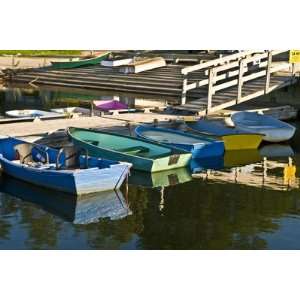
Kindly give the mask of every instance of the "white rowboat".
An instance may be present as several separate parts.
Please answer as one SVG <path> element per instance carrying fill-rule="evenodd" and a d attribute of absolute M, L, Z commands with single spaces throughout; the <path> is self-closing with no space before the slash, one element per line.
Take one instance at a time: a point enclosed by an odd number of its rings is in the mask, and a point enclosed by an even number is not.
<path fill-rule="evenodd" d="M 296 128 L 289 124 L 276 119 L 270 116 L 267 116 L 252 112 L 237 112 L 232 115 L 231 119 L 235 127 L 235 128 L 247 131 L 249 132 L 263 134 L 263 140 L 270 142 L 281 142 L 286 141 L 290 139 L 294 136 Z"/>

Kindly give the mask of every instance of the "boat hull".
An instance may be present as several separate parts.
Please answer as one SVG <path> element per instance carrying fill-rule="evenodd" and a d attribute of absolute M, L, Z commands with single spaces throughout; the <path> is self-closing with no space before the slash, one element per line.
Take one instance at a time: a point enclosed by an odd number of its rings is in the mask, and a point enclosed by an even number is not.
<path fill-rule="evenodd" d="M 0 157 L 0 161 L 3 171 L 7 174 L 18 179 L 28 182 L 32 184 L 59 191 L 79 195 L 100 192 L 111 190 L 119 188 L 129 172 L 128 166 L 124 165 L 114 165 L 105 170 L 101 169 L 91 169 L 83 170 L 70 174 L 63 172 L 39 170 L 34 168 L 26 167 L 6 160 Z"/>
<path fill-rule="evenodd" d="M 77 60 L 71 61 L 63 61 L 51 62 L 53 68 L 60 69 L 76 68 L 84 66 L 100 64 L 100 62 L 106 58 L 109 54 L 109 52 L 108 52 L 94 58 L 88 59 Z"/>
<path fill-rule="evenodd" d="M 187 123 L 188 127 L 194 131 L 200 134 L 206 134 L 212 136 L 221 140 L 224 142 L 225 149 L 226 151 L 231 150 L 257 149 L 262 141 L 264 135 L 243 130 L 239 130 L 235 128 L 229 128 L 220 121 L 209 121 L 201 120 L 197 122 Z"/>
<path fill-rule="evenodd" d="M 289 124 L 276 119 L 270 116 L 261 115 L 254 112 L 240 112 L 232 114 L 231 118 L 236 128 L 242 130 L 254 132 L 263 135 L 263 140 L 269 142 L 281 142 L 286 141 L 290 139 L 294 136 L 296 128 Z"/>
<path fill-rule="evenodd" d="M 89 164 L 96 166 L 85 169 L 69 170 L 57 170 L 49 164 L 45 167 L 43 166 L 39 168 L 20 163 L 20 160 L 14 160 L 16 155 L 15 153 L 14 146 L 25 142 L 24 141 L 12 138 L 2 139 L 0 143 L 0 162 L 2 171 L 11 176 L 29 183 L 59 191 L 79 195 L 105 191 L 114 189 L 118 189 L 127 176 L 129 172 L 131 165 L 126 163 L 119 163 L 102 161 L 91 157 L 89 159 Z M 57 150 L 48 148 L 47 152 L 51 160 L 56 159 L 56 154 Z M 100 162 L 104 164 L 103 167 L 97 167 Z"/>
<path fill-rule="evenodd" d="M 198 158 L 196 159 L 204 158 L 215 157 L 223 155 L 224 151 L 224 144 L 222 141 L 215 139 L 211 139 L 206 136 L 202 136 L 202 137 L 185 133 L 178 130 L 167 129 L 163 128 L 142 126 L 138 126 L 135 130 L 136 135 L 146 140 L 157 142 L 168 146 L 173 147 L 187 151 L 192 153 L 192 158 Z M 152 138 L 150 137 L 152 132 Z M 165 142 L 168 140 L 170 142 Z"/>
<path fill-rule="evenodd" d="M 275 143 L 287 141 L 291 139 L 294 136 L 295 132 L 296 129 L 294 127 L 276 128 L 268 128 L 264 127 L 266 128 L 261 128 L 256 130 L 256 132 L 263 135 L 263 140 L 268 142 Z M 247 127 L 242 126 L 239 126 L 237 127 L 245 130 L 247 130 Z"/>
<path fill-rule="evenodd" d="M 235 134 L 231 135 L 225 135 L 219 138 L 224 142 L 225 148 L 225 150 L 238 150 L 253 149 L 257 149 L 262 141 L 263 137 L 259 134 Z"/>
<path fill-rule="evenodd" d="M 125 104 L 119 101 L 115 100 L 95 100 L 93 102 L 96 108 L 103 111 L 116 110 L 128 109 L 128 106 Z"/>
<path fill-rule="evenodd" d="M 55 118 L 62 117 L 62 115 L 61 114 L 56 112 L 52 112 L 37 110 L 12 110 L 10 111 L 6 111 L 5 114 L 10 117 L 15 118 L 40 118 L 44 119 L 51 118 Z"/>
<path fill-rule="evenodd" d="M 68 133 L 72 139 L 74 144 L 87 150 L 90 156 L 101 157 L 111 160 L 128 162 L 132 164 L 134 169 L 149 172 L 155 172 L 188 166 L 187 165 L 191 158 L 191 154 L 183 150 L 177 149 L 176 151 L 174 148 L 160 145 L 156 143 L 148 142 L 135 138 L 121 135 L 98 131 L 88 130 L 77 128 L 69 128 Z M 165 153 L 156 158 L 150 158 L 132 155 L 108 148 L 97 146 L 99 145 L 94 145 L 85 141 L 83 135 L 86 134 L 88 139 L 102 134 L 109 135 L 119 138 L 120 142 L 118 143 L 121 145 L 123 140 L 126 139 L 126 147 L 132 143 L 136 145 L 141 145 L 150 147 L 155 152 L 156 149 L 163 149 Z M 75 133 L 79 131 L 79 136 Z M 92 136 L 87 134 L 92 134 Z"/>

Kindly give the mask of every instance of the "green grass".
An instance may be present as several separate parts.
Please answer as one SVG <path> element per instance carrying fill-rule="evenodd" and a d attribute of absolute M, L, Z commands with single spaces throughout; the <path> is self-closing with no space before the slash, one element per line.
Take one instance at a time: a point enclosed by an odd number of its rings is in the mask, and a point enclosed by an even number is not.
<path fill-rule="evenodd" d="M 20 54 L 24 56 L 46 56 L 73 55 L 79 55 L 81 54 L 81 50 L 0 50 L 0 55 L 13 55 Z"/>

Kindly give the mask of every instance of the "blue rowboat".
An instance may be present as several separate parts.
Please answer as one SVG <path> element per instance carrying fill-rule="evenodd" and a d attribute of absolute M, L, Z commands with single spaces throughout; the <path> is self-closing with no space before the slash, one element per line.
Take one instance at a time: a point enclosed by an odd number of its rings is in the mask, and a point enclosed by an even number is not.
<path fill-rule="evenodd" d="M 224 145 L 223 141 L 218 140 L 202 135 L 194 135 L 178 131 L 178 130 L 167 129 L 150 126 L 139 126 L 134 130 L 137 136 L 146 140 L 157 142 L 169 146 L 178 148 L 192 153 L 192 158 L 207 158 L 211 157 L 222 156 L 224 152 Z"/>
<path fill-rule="evenodd" d="M 131 165 L 127 163 L 121 163 L 92 157 L 80 154 L 76 148 L 72 147 L 59 150 L 53 149 L 46 146 L 27 142 L 16 138 L 9 137 L 0 140 L 0 163 L 3 171 L 9 175 L 14 177 L 39 186 L 73 194 L 79 195 L 110 190 L 119 188 L 128 175 Z"/>
<path fill-rule="evenodd" d="M 263 136 L 262 134 L 250 132 L 245 130 L 229 127 L 223 119 L 203 120 L 202 119 L 196 122 L 188 122 L 186 125 L 196 133 L 200 133 L 201 135 L 206 134 L 213 136 L 223 141 L 225 146 L 225 150 L 234 150 L 253 149 L 257 149 L 262 140 Z"/>
<path fill-rule="evenodd" d="M 111 190 L 102 192 L 79 196 L 61 192 L 28 183 L 10 176 L 3 174 L 0 183 L 0 192 L 5 193 L 18 198 L 24 201 L 39 205 L 42 209 L 69 222 L 76 224 L 86 224 L 98 222 L 100 219 L 107 218 L 114 220 L 122 219 L 132 214 L 132 213 L 121 191 L 119 190 Z"/>

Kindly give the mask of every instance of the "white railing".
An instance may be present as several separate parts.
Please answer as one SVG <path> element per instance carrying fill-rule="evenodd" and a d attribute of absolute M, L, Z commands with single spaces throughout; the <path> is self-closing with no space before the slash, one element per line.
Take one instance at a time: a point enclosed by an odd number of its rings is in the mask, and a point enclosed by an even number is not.
<path fill-rule="evenodd" d="M 251 80 L 262 77 L 266 77 L 265 84 L 265 93 L 268 93 L 270 88 L 270 79 L 272 73 L 289 68 L 290 64 L 288 62 L 284 62 L 277 64 L 272 64 L 272 58 L 277 55 L 288 52 L 288 50 L 282 51 L 267 51 L 259 54 L 257 51 L 245 51 L 196 65 L 187 67 L 181 70 L 183 75 L 184 75 L 182 93 L 181 104 L 186 104 L 186 92 L 205 86 L 208 86 L 207 99 L 207 112 L 209 112 L 212 105 L 213 96 L 216 92 L 233 86 L 237 86 L 237 103 L 242 102 L 243 95 L 242 91 L 244 83 Z M 188 74 L 199 70 L 205 70 L 207 78 L 192 83 L 188 83 Z"/>

